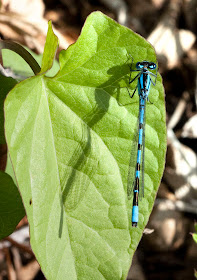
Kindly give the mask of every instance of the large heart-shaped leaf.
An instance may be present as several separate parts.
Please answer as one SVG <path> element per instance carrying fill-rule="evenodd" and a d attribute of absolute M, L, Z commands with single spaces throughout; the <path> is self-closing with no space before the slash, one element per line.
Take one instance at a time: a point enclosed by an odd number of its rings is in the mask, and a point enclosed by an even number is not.
<path fill-rule="evenodd" d="M 6 99 L 5 108 L 5 115 L 6 137 L 12 162 L 27 214 L 30 226 L 31 246 L 45 274 L 48 279 L 85 279 L 125 279 L 129 268 L 132 257 L 149 217 L 162 174 L 164 166 L 166 141 L 164 94 L 160 76 L 158 75 L 156 86 L 151 89 L 150 96 L 151 103 L 147 104 L 146 115 L 146 145 L 145 196 L 140 203 L 140 219 L 138 228 L 131 228 L 131 201 L 128 201 L 126 193 L 130 154 L 138 113 L 138 96 L 130 99 L 126 88 L 121 88 L 128 84 L 129 64 L 133 56 L 135 62 L 145 60 L 156 61 L 154 49 L 142 38 L 130 30 L 118 24 L 101 13 L 97 12 L 90 15 L 77 42 L 61 53 L 60 58 L 60 70 L 56 77 L 48 78 L 42 75 L 23 81 L 12 90 Z M 131 169 L 136 165 L 133 161 Z"/>

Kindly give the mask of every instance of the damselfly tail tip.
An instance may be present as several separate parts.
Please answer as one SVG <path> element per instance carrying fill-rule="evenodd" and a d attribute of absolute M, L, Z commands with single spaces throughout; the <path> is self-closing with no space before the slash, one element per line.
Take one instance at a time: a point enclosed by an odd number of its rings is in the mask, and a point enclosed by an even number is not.
<path fill-rule="evenodd" d="M 137 227 L 137 222 L 132 222 L 132 227 Z"/>

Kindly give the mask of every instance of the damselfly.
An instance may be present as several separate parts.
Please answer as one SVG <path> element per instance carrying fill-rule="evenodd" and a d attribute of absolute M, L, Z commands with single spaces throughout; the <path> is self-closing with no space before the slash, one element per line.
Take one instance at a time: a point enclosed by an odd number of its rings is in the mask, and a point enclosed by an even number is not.
<path fill-rule="evenodd" d="M 145 119 L 146 105 L 146 101 L 150 101 L 148 97 L 151 85 L 151 82 L 155 87 L 157 76 L 157 66 L 155 63 L 146 61 L 136 62 L 136 69 L 134 70 L 130 69 L 129 84 L 133 83 L 134 80 L 138 79 L 137 85 L 132 95 L 130 95 L 129 89 L 128 91 L 131 98 L 133 97 L 138 87 L 139 103 L 139 115 L 138 120 L 139 124 L 138 133 L 138 139 L 137 160 L 135 170 L 135 178 L 133 183 L 133 196 L 132 219 L 132 226 L 137 228 L 139 214 L 138 205 L 139 195 L 144 197 L 144 168 L 145 146 Z M 131 72 L 139 72 L 132 80 L 131 78 Z M 140 168 L 141 170 L 142 177 L 140 181 Z M 155 74 L 149 70 L 156 70 Z M 151 76 L 155 77 L 155 81 L 152 80 Z M 132 187 L 128 185 L 128 189 Z M 142 162 L 142 169 L 140 166 Z"/>

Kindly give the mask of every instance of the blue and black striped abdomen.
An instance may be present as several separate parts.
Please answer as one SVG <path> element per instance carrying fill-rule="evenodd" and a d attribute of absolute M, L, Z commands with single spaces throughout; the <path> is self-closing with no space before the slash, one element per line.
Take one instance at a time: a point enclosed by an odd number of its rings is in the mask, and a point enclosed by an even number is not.
<path fill-rule="evenodd" d="M 137 226 L 138 220 L 138 203 L 139 191 L 140 173 L 140 169 L 142 153 L 142 149 L 144 133 L 144 117 L 146 101 L 146 98 L 144 98 L 140 97 L 139 112 L 139 124 L 138 141 L 137 160 L 136 164 L 135 173 L 134 191 L 133 202 L 132 221 L 132 226 Z"/>

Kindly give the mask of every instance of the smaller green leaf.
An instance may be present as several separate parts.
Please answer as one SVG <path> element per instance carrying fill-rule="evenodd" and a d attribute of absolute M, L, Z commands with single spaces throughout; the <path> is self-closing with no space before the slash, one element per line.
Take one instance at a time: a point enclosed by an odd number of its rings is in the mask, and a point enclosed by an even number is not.
<path fill-rule="evenodd" d="M 195 223 L 194 225 L 195 231 L 195 233 L 191 233 L 192 236 L 194 241 L 197 243 L 197 223 Z"/>
<path fill-rule="evenodd" d="M 15 42 L 6 40 L 0 40 L 0 50 L 5 49 L 11 50 L 12 51 L 16 53 L 22 58 L 26 61 L 26 63 L 30 66 L 32 70 L 35 75 L 39 73 L 41 69 L 39 65 L 32 55 L 22 46 L 19 44 Z M 9 74 L 8 76 L 10 76 Z"/>
<path fill-rule="evenodd" d="M 24 217 L 25 213 L 20 194 L 11 177 L 7 174 L 1 171 L 0 172 L 0 195 L 1 199 L 0 202 L 0 239 L 1 239 L 11 234 L 21 219 Z"/>
<path fill-rule="evenodd" d="M 197 270 L 194 270 L 194 275 L 197 280 Z"/>
<path fill-rule="evenodd" d="M 23 80 L 27 77 L 33 76 L 34 74 L 32 70 L 26 61 L 19 55 L 13 51 L 11 51 L 7 49 L 3 49 L 2 51 L 3 57 L 3 63 L 5 68 L 10 68 L 14 73 L 19 75 L 19 77 L 17 77 L 17 80 Z M 51 77 L 55 76 L 55 75 L 59 70 L 59 64 L 57 60 L 54 60 L 53 67 L 48 71 L 46 76 Z M 26 47 L 25 48 L 36 60 L 39 64 L 40 65 L 42 61 L 42 54 L 38 55 Z M 21 79 L 20 77 L 21 75 Z"/>
<path fill-rule="evenodd" d="M 197 223 L 194 224 L 195 232 L 196 234 L 197 232 Z"/>
<path fill-rule="evenodd" d="M 8 68 L 12 70 L 13 72 L 25 77 L 33 76 L 34 74 L 32 70 L 26 61 L 19 55 L 13 51 L 11 51 L 7 49 L 3 49 L 2 51 L 3 61 L 4 68 Z M 38 56 L 38 55 L 35 54 L 33 55 L 37 62 L 41 62 L 41 58 L 39 61 Z M 34 53 L 27 49 L 31 54 Z"/>
<path fill-rule="evenodd" d="M 7 77 L 0 75 L 0 144 L 5 144 L 4 127 L 4 116 L 3 107 L 5 98 L 9 91 L 15 86 L 17 82 L 13 79 L 9 77 Z"/>
<path fill-rule="evenodd" d="M 197 243 L 197 234 L 192 234 L 192 236 L 195 242 Z"/>
<path fill-rule="evenodd" d="M 44 50 L 43 56 L 42 60 L 41 71 L 42 74 L 46 72 L 50 69 L 51 69 L 53 65 L 53 61 L 55 56 L 58 45 L 58 39 L 54 33 L 52 29 L 52 25 L 51 21 L 49 21 L 48 26 L 48 31 L 45 45 Z"/>

